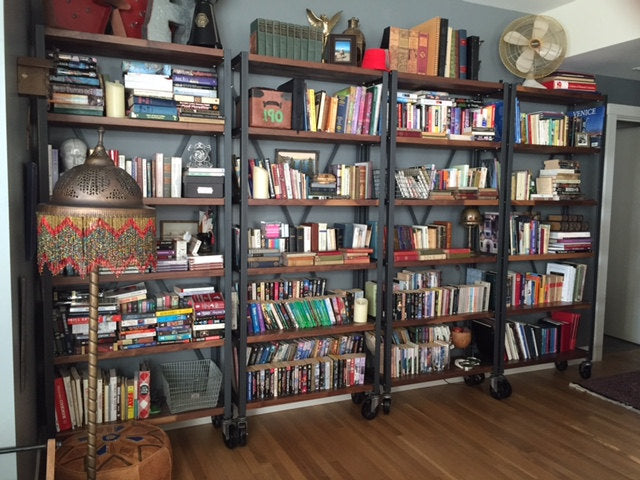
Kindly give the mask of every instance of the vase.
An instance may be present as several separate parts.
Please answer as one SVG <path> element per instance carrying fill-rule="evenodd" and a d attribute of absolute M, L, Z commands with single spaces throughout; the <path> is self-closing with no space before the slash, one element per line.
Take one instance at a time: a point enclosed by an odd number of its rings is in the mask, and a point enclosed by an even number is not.
<path fill-rule="evenodd" d="M 361 66 L 365 49 L 365 38 L 362 32 L 359 27 L 359 18 L 353 17 L 348 20 L 348 28 L 342 33 L 344 34 L 355 35 L 356 39 L 357 64 Z"/>

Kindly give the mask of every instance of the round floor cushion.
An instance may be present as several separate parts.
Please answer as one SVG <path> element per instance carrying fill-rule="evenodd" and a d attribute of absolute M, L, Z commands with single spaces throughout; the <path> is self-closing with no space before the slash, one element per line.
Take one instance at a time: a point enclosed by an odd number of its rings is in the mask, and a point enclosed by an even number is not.
<path fill-rule="evenodd" d="M 158 427 L 145 422 L 129 421 L 131 422 L 99 425 L 96 432 L 96 475 L 98 480 L 171 480 L 172 463 L 170 440 L 165 432 Z M 73 480 L 86 480 L 85 460 L 87 449 L 87 431 L 83 430 L 75 433 L 63 440 L 56 452 L 56 479 Z"/>

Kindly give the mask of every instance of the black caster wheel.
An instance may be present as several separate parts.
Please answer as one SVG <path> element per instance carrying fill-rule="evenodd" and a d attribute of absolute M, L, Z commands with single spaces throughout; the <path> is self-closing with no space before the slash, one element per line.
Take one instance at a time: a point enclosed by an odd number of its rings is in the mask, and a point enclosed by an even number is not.
<path fill-rule="evenodd" d="M 351 395 L 352 401 L 354 404 L 360 404 L 364 401 L 365 397 L 365 396 L 364 392 L 360 392 L 356 393 L 352 393 Z"/>
<path fill-rule="evenodd" d="M 466 385 L 471 386 L 479 385 L 483 382 L 485 378 L 485 374 L 476 374 L 472 375 L 469 375 L 464 377 L 464 381 Z"/>
<path fill-rule="evenodd" d="M 592 365 L 590 361 L 583 361 L 579 366 L 579 372 L 580 376 L 584 379 L 587 379 L 591 377 Z"/>
<path fill-rule="evenodd" d="M 383 411 L 384 414 L 388 414 L 390 413 L 391 405 L 391 399 L 389 398 L 384 398 L 382 403 Z"/>
<path fill-rule="evenodd" d="M 557 361 L 556 360 L 555 365 L 558 371 L 565 371 L 568 367 L 568 362 L 565 360 L 561 361 Z"/>
<path fill-rule="evenodd" d="M 238 444 L 238 431 L 235 424 L 229 424 L 226 436 L 223 432 L 223 437 L 225 445 L 230 449 L 234 449 Z"/>
<path fill-rule="evenodd" d="M 492 397 L 499 400 L 507 398 L 512 394 L 512 388 L 508 380 L 504 378 L 497 380 L 495 389 L 492 384 L 490 388 L 490 393 Z"/>
<path fill-rule="evenodd" d="M 223 418 L 221 415 L 216 415 L 218 416 L 212 416 L 211 419 L 213 425 L 216 429 L 221 427 Z"/>
<path fill-rule="evenodd" d="M 363 417 L 368 420 L 372 420 L 373 419 L 377 416 L 378 410 L 377 408 L 373 409 L 372 408 L 372 401 L 371 399 L 367 399 L 362 403 L 362 407 L 361 412 Z"/>
<path fill-rule="evenodd" d="M 241 446 L 246 446 L 247 442 L 247 428 L 246 423 L 242 423 L 238 425 L 238 445 Z"/>

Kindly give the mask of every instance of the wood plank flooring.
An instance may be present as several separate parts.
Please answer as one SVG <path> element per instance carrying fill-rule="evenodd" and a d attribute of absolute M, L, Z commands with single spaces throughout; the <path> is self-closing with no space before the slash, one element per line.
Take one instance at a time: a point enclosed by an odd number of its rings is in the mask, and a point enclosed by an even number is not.
<path fill-rule="evenodd" d="M 488 380 L 476 388 L 457 383 L 392 393 L 391 412 L 387 415 L 381 412 L 369 422 L 360 415 L 360 406 L 347 401 L 248 417 L 248 445 L 230 450 L 223 444 L 221 432 L 209 424 L 169 431 L 173 450 L 173 480 L 244 479 L 368 479 L 631 479 L 640 479 L 640 414 L 569 388 L 569 382 L 580 380 L 577 365 L 571 365 L 564 373 L 551 369 L 507 375 L 514 391 L 510 398 L 499 401 L 489 395 Z M 640 368 L 640 348 L 607 353 L 603 362 L 593 363 L 593 377 Z"/>

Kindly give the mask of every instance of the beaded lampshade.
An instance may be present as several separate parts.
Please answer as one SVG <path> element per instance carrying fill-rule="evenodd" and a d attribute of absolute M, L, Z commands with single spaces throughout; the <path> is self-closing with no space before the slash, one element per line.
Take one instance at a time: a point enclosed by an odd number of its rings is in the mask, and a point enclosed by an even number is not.
<path fill-rule="evenodd" d="M 99 268 L 104 268 L 118 275 L 130 267 L 143 271 L 156 266 L 156 227 L 155 210 L 144 206 L 142 200 L 142 193 L 136 181 L 123 169 L 116 167 L 106 152 L 103 143 L 104 130 L 101 126 L 98 131 L 98 144 L 83 165 L 78 165 L 63 174 L 56 184 L 49 203 L 39 205 L 37 211 L 37 225 L 38 245 L 37 258 L 39 270 L 43 273 L 46 266 L 53 275 L 61 273 L 67 266 L 71 266 L 82 276 L 90 275 L 89 282 L 90 313 L 89 318 L 88 370 L 89 371 L 87 439 L 87 479 L 94 480 L 96 473 L 96 435 L 98 288 Z"/>

